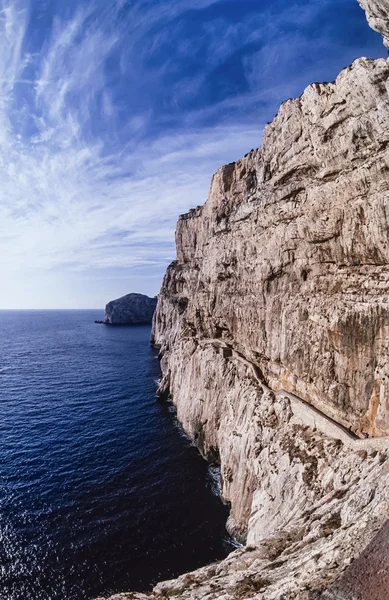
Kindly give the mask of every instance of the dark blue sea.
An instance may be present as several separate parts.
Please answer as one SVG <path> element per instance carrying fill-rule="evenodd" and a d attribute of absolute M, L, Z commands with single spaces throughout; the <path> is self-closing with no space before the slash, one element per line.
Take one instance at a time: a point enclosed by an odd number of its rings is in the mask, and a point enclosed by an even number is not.
<path fill-rule="evenodd" d="M 102 316 L 101 311 L 0 311 L 0 600 L 85 600 L 111 592 L 149 589 L 158 580 L 169 578 L 225 556 L 233 548 L 225 530 L 227 511 L 215 492 L 215 475 L 181 431 L 171 406 L 158 402 L 155 395 L 159 371 L 157 352 L 149 345 L 150 327 L 113 328 L 93 323 Z"/>

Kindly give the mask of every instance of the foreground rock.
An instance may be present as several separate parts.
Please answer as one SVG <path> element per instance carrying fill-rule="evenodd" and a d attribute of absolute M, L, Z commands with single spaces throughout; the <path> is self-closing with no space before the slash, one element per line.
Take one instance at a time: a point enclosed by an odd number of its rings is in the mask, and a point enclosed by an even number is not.
<path fill-rule="evenodd" d="M 232 505 L 227 529 L 247 545 L 231 554 L 226 560 L 156 586 L 149 598 L 217 599 L 308 600 L 318 597 L 387 600 L 387 572 L 377 574 L 368 597 L 354 570 L 342 575 L 385 524 L 389 514 L 389 360 L 389 95 L 389 64 L 384 60 L 358 59 L 331 84 L 312 84 L 299 99 L 286 101 L 272 123 L 265 129 L 263 146 L 236 163 L 223 167 L 213 178 L 208 203 L 179 218 L 176 235 L 177 259 L 167 270 L 154 319 L 154 342 L 160 346 L 162 373 L 160 394 L 173 398 L 179 419 L 204 456 L 221 464 L 223 497 Z M 389 39 L 387 1 L 361 0 L 374 24 Z M 366 551 L 372 562 L 364 566 L 371 579 L 375 567 L 374 546 Z"/>
<path fill-rule="evenodd" d="M 386 524 L 362 554 L 347 570 L 337 583 L 333 585 L 329 591 L 317 596 L 318 599 L 325 600 L 347 600 L 355 598 L 359 600 L 381 600 L 389 597 L 389 521 Z"/>
<path fill-rule="evenodd" d="M 131 293 L 118 299 L 112 301 L 107 304 L 105 308 L 105 315 L 103 323 L 111 325 L 128 325 L 151 324 L 153 316 L 157 303 L 157 297 L 152 298 L 141 294 Z"/>

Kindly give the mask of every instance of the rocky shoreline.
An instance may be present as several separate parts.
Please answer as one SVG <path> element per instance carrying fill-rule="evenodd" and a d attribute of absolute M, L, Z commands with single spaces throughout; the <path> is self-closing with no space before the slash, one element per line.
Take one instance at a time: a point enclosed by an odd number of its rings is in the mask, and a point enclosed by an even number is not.
<path fill-rule="evenodd" d="M 262 147 L 218 171 L 213 179 L 207 203 L 180 217 L 176 231 L 177 260 L 167 269 L 153 321 L 153 341 L 160 349 L 162 375 L 160 396 L 173 398 L 179 421 L 205 457 L 220 462 L 223 499 L 232 505 L 227 530 L 246 544 L 223 561 L 157 585 L 149 595 L 132 593 L 113 596 L 110 600 L 180 598 L 184 600 L 255 598 L 259 600 L 296 600 L 331 599 L 386 600 L 387 571 L 375 572 L 377 548 L 387 553 L 384 528 L 389 515 L 389 244 L 388 200 L 389 196 L 389 62 L 362 58 L 340 73 L 335 83 L 309 85 L 301 97 L 284 103 L 275 119 L 266 127 Z M 360 0 L 372 25 L 389 41 L 389 5 L 388 1 Z M 369 588 L 354 574 L 357 567 L 370 573 Z"/>

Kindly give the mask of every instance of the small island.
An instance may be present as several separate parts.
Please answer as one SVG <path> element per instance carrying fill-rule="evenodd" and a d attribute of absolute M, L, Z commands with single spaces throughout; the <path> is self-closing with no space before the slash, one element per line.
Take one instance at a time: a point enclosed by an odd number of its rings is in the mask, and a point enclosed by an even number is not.
<path fill-rule="evenodd" d="M 96 320 L 95 323 L 119 326 L 151 324 L 153 316 L 157 303 L 157 296 L 152 298 L 142 294 L 135 293 L 131 293 L 109 302 L 105 308 L 105 315 L 103 321 Z"/>

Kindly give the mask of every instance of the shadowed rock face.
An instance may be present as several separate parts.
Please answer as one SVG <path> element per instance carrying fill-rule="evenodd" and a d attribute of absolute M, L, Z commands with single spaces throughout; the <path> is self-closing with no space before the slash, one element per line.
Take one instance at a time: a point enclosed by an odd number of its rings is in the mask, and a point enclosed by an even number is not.
<path fill-rule="evenodd" d="M 317 595 L 316 598 L 322 600 L 386 600 L 389 596 L 389 523 L 388 521 L 378 534 L 361 555 L 346 571 L 340 579 L 331 589 L 321 595 Z M 316 597 L 312 595 L 312 600 Z"/>
<path fill-rule="evenodd" d="M 141 294 L 131 293 L 108 303 L 105 308 L 105 312 L 104 323 L 112 325 L 126 325 L 151 324 L 153 316 L 157 303 L 157 298 L 152 298 Z"/>

